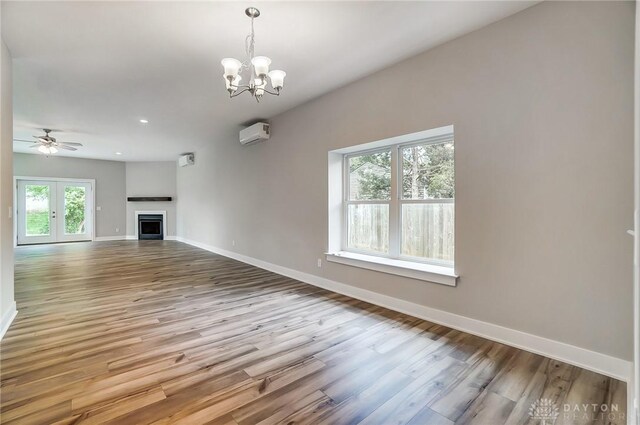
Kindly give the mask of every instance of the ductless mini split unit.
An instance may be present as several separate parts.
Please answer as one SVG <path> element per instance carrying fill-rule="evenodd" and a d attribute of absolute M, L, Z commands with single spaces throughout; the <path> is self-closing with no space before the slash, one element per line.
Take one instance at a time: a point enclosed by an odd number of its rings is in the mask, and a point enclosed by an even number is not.
<path fill-rule="evenodd" d="M 239 140 L 242 145 L 247 145 L 270 139 L 270 124 L 262 122 L 258 122 L 240 131 L 239 136 Z"/>
<path fill-rule="evenodd" d="M 189 153 L 187 154 L 181 155 L 178 160 L 178 165 L 181 167 L 189 166 L 194 164 L 194 155 L 193 153 Z"/>

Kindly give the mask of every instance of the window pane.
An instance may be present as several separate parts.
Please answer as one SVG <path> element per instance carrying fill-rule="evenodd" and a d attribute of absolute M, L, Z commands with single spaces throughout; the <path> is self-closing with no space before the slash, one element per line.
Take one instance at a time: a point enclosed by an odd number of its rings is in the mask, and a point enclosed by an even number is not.
<path fill-rule="evenodd" d="M 453 264 L 454 258 L 454 203 L 440 203 L 418 204 L 402 204 L 402 226 L 401 230 L 402 236 L 401 255 L 406 256 L 418 257 L 445 262 Z"/>
<path fill-rule="evenodd" d="M 402 161 L 402 199 L 431 199 L 454 198 L 454 147 L 453 142 L 408 146 L 401 149 Z"/>
<path fill-rule="evenodd" d="M 65 228 L 65 234 L 85 234 L 85 203 L 86 199 L 85 192 L 85 187 L 70 186 L 66 186 L 64 192 L 65 212 L 64 210 Z"/>
<path fill-rule="evenodd" d="M 25 185 L 26 219 L 26 236 L 48 236 L 50 233 L 50 190 L 48 185 Z"/>
<path fill-rule="evenodd" d="M 349 200 L 386 200 L 390 199 L 391 187 L 391 150 L 379 152 L 359 156 L 349 157 Z"/>
<path fill-rule="evenodd" d="M 351 204 L 348 207 L 348 248 L 370 251 L 374 251 L 382 253 L 387 253 L 389 248 L 389 205 L 385 204 L 361 204 L 357 205 Z"/>

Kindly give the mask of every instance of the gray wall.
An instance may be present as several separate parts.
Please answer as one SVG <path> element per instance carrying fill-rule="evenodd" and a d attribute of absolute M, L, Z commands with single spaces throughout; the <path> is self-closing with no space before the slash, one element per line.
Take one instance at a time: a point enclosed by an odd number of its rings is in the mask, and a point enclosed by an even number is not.
<path fill-rule="evenodd" d="M 127 197 L 136 196 L 170 196 L 174 199 L 170 202 L 127 202 L 127 235 L 136 236 L 135 227 L 135 211 L 150 210 L 165 210 L 167 214 L 167 236 L 176 236 L 176 197 L 177 193 L 176 182 L 176 172 L 177 164 L 174 160 L 169 162 L 130 162 L 126 163 L 126 191 Z"/>
<path fill-rule="evenodd" d="M 96 237 L 102 237 L 125 236 L 126 226 L 126 171 L 124 162 L 85 159 L 53 156 L 48 157 L 38 154 L 30 154 L 14 153 L 14 175 L 19 176 L 69 178 L 96 179 L 96 207 L 100 206 L 102 211 L 96 211 Z"/>
<path fill-rule="evenodd" d="M 10 53 L 4 42 L 0 40 L 0 146 L 0 326 L 4 326 L 3 320 L 9 320 L 4 314 L 9 314 L 14 302 L 14 279 L 13 234 L 12 206 L 13 202 L 12 164 L 13 132 L 12 87 L 12 61 Z"/>
<path fill-rule="evenodd" d="M 556 340 L 628 360 L 632 359 L 632 240 L 625 232 L 633 226 L 633 63 L 634 5 L 630 2 L 545 2 L 370 76 L 272 119 L 273 136 L 268 142 L 241 148 L 235 130 L 196 154 L 196 166 L 178 169 L 178 235 L 276 264 L 414 302 Z M 462 277 L 455 288 L 407 279 L 331 263 L 317 269 L 316 261 L 327 248 L 327 151 L 450 124 L 456 125 L 456 269 Z"/>

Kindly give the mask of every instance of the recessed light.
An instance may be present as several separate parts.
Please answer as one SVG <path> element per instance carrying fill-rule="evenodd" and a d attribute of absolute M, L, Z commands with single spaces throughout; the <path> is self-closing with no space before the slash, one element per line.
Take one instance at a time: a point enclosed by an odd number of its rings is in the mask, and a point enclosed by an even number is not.
<path fill-rule="evenodd" d="M 122 152 L 115 152 L 116 155 L 122 155 Z"/>
<path fill-rule="evenodd" d="M 140 119 L 139 122 L 143 124 L 147 124 L 149 121 L 146 119 Z"/>

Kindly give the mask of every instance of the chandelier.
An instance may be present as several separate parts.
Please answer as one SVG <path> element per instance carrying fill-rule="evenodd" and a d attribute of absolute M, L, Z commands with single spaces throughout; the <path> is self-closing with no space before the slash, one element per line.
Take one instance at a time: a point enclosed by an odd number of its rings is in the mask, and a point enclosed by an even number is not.
<path fill-rule="evenodd" d="M 245 63 L 233 58 L 226 58 L 222 59 L 221 63 L 224 68 L 224 72 L 223 76 L 225 80 L 227 90 L 231 98 L 235 97 L 245 92 L 250 93 L 259 102 L 265 93 L 278 96 L 283 87 L 283 83 L 286 73 L 281 70 L 276 70 L 268 71 L 272 60 L 265 56 L 254 56 L 255 43 L 254 38 L 254 19 L 260 16 L 260 11 L 256 8 L 250 7 L 245 10 L 245 14 L 251 19 L 251 31 L 245 40 L 245 47 L 247 58 Z M 248 84 L 241 84 L 242 77 L 240 74 L 247 69 L 248 72 Z M 268 79 L 274 92 L 267 89 Z"/>

